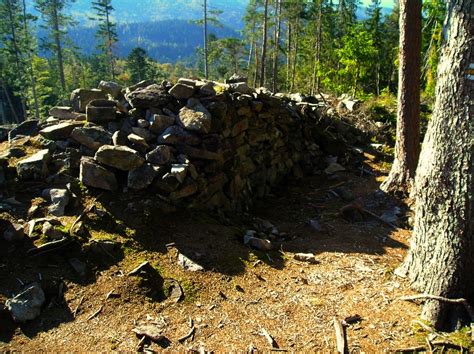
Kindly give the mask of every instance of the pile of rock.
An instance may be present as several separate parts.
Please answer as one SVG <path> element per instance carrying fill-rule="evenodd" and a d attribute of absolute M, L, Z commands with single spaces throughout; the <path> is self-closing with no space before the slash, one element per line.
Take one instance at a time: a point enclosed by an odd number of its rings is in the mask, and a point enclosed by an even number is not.
<path fill-rule="evenodd" d="M 23 135 L 39 135 L 43 149 L 16 164 L 18 179 L 42 178 L 63 172 L 78 177 L 84 185 L 111 191 L 145 190 L 161 196 L 163 200 L 192 207 L 222 208 L 240 210 L 255 198 L 265 196 L 276 184 L 289 175 L 297 177 L 325 168 L 320 147 L 327 149 L 329 145 L 326 132 L 338 125 L 327 113 L 328 108 L 323 101 L 314 97 L 308 98 L 301 95 L 274 95 L 266 89 L 252 89 L 244 82 L 225 84 L 215 82 L 186 79 L 179 79 L 175 85 L 165 82 L 158 84 L 145 81 L 131 87 L 123 88 L 112 82 L 101 82 L 98 89 L 77 89 L 71 93 L 71 107 L 54 107 L 45 123 L 30 121 L 10 132 L 9 139 L 14 140 Z M 333 140 L 343 135 L 343 139 L 351 138 L 351 131 L 345 127 L 342 133 L 338 130 L 331 135 Z"/>

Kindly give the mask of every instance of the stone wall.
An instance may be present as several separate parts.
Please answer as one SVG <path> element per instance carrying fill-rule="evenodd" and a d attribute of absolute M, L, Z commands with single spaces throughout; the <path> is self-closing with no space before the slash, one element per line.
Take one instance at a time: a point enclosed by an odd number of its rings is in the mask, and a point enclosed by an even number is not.
<path fill-rule="evenodd" d="M 281 94 L 274 95 L 264 89 L 253 90 L 243 82 L 227 84 L 186 79 L 180 79 L 177 84 L 144 82 L 124 89 L 112 82 L 101 82 L 99 89 L 90 90 L 80 89 L 74 91 L 71 96 L 72 107 L 54 107 L 46 123 L 40 124 L 39 131 L 46 149 L 18 164 L 17 169 L 19 178 L 43 178 L 52 172 L 52 162 L 58 159 L 69 163 L 59 163 L 61 169 L 67 168 L 87 186 L 112 191 L 144 191 L 161 196 L 163 200 L 178 206 L 242 210 L 256 198 L 264 197 L 276 185 L 289 176 L 298 178 L 324 169 L 327 165 L 323 158 L 325 154 L 337 155 L 346 141 L 354 142 L 359 138 L 350 127 L 328 113 L 329 108 L 323 98 L 307 97 L 298 94 L 289 96 Z"/>

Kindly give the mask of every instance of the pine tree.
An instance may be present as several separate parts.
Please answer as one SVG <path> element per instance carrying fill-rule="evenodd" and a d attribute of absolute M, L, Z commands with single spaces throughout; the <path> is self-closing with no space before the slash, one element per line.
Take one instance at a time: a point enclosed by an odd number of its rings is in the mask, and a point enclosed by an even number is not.
<path fill-rule="evenodd" d="M 43 43 L 43 47 L 53 53 L 56 58 L 57 64 L 56 62 L 57 71 L 61 88 L 60 96 L 64 99 L 66 92 L 66 83 L 64 71 L 64 47 L 68 44 L 67 35 L 67 27 L 75 23 L 72 18 L 64 13 L 66 8 L 74 0 L 36 0 L 36 8 L 40 13 L 44 22 L 42 26 L 47 32 L 48 36 Z"/>
<path fill-rule="evenodd" d="M 126 66 L 130 74 L 130 80 L 134 83 L 136 83 L 145 79 L 146 79 L 148 71 L 150 70 L 150 66 L 149 59 L 145 50 L 138 47 L 133 49 L 127 58 L 127 62 Z"/>
<path fill-rule="evenodd" d="M 381 56 L 383 43 L 382 22 L 382 13 L 381 0 L 372 0 L 371 4 L 367 10 L 367 14 L 368 18 L 366 22 L 367 26 L 367 29 L 372 37 L 374 43 L 376 48 L 376 56 L 374 64 L 374 68 L 373 79 L 375 83 L 375 91 L 377 96 L 380 95 L 380 82 L 381 60 Z"/>
<path fill-rule="evenodd" d="M 99 40 L 98 48 L 105 60 L 108 68 L 109 76 L 112 80 L 115 80 L 115 66 L 114 45 L 118 40 L 118 36 L 116 30 L 116 25 L 112 20 L 111 15 L 114 10 L 112 4 L 112 0 L 96 0 L 92 2 L 92 8 L 96 11 L 96 15 L 93 19 L 99 22 L 96 38 Z"/>

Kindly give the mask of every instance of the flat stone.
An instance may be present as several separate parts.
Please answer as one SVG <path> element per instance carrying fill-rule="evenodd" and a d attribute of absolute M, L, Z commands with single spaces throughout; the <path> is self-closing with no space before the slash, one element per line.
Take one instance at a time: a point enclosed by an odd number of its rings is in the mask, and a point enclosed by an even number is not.
<path fill-rule="evenodd" d="M 139 190 L 144 189 L 151 185 L 153 181 L 157 176 L 159 174 L 159 170 L 153 167 L 151 164 L 146 163 L 141 166 L 128 172 L 128 187 L 135 190 Z"/>
<path fill-rule="evenodd" d="M 99 126 L 89 126 L 83 127 L 76 128 L 72 131 L 71 136 L 75 141 L 93 151 L 97 151 L 101 146 L 106 145 L 110 145 L 112 142 L 112 135 L 107 131 L 103 128 Z"/>
<path fill-rule="evenodd" d="M 168 163 L 171 159 L 172 156 L 170 147 L 165 145 L 159 145 L 153 150 L 149 152 L 146 156 L 146 160 L 151 163 L 157 165 L 164 165 Z"/>
<path fill-rule="evenodd" d="M 127 135 L 128 142 L 129 141 L 134 144 L 139 145 L 140 147 L 145 149 L 145 150 L 149 148 L 149 146 L 146 140 L 142 137 L 136 134 L 132 134 L 134 133 Z"/>
<path fill-rule="evenodd" d="M 338 172 L 341 172 L 346 170 L 344 167 L 339 164 L 335 162 L 332 162 L 324 171 L 325 173 L 329 175 L 334 174 Z"/>
<path fill-rule="evenodd" d="M 168 104 L 172 100 L 172 96 L 167 92 L 166 88 L 156 84 L 154 84 L 143 88 L 141 88 L 127 94 L 126 98 L 133 108 L 146 108 L 164 106 Z"/>
<path fill-rule="evenodd" d="M 87 275 L 88 269 L 87 264 L 83 262 L 76 258 L 72 258 L 68 260 L 69 263 L 74 270 L 79 276 L 84 277 Z"/>
<path fill-rule="evenodd" d="M 166 339 L 163 334 L 162 336 L 162 329 L 156 326 L 152 325 L 142 325 L 132 329 L 132 332 L 136 334 L 139 338 L 145 337 L 150 339 L 151 341 L 156 342 L 160 342 Z"/>
<path fill-rule="evenodd" d="M 193 133 L 188 132 L 179 126 L 173 125 L 166 129 L 158 138 L 158 144 L 174 144 L 183 143 L 189 145 L 197 145 L 201 143 L 201 139 L 197 136 L 192 134 Z"/>
<path fill-rule="evenodd" d="M 21 179 L 26 179 L 31 178 L 36 179 L 46 177 L 49 173 L 47 165 L 50 160 L 50 153 L 48 149 L 44 149 L 39 151 L 33 155 L 25 159 L 18 162 L 16 166 L 18 177 Z"/>
<path fill-rule="evenodd" d="M 188 171 L 189 166 L 186 164 L 173 164 L 171 170 L 170 174 L 173 176 L 175 176 L 177 180 L 181 183 L 183 183 Z"/>
<path fill-rule="evenodd" d="M 102 99 L 106 99 L 106 94 L 102 90 L 96 89 L 75 89 L 71 94 L 70 98 L 72 105 L 73 111 L 84 113 L 88 104 L 93 100 Z"/>
<path fill-rule="evenodd" d="M 74 112 L 73 108 L 68 106 L 54 106 L 56 107 L 52 107 L 49 111 L 49 115 L 60 120 L 83 120 L 80 118 L 85 118 L 85 116 L 76 112 Z"/>
<path fill-rule="evenodd" d="M 38 133 L 39 129 L 39 120 L 28 120 L 21 123 L 9 131 L 8 135 L 8 139 L 10 143 L 15 137 L 20 136 L 32 136 Z"/>
<path fill-rule="evenodd" d="M 187 106 L 182 108 L 179 112 L 178 119 L 178 123 L 184 128 L 188 130 L 196 131 L 201 133 L 206 134 L 210 132 L 212 124 L 212 116 L 202 104 L 196 99 L 190 99 Z"/>
<path fill-rule="evenodd" d="M 150 131 L 158 135 L 163 133 L 167 128 L 175 124 L 175 118 L 170 116 L 154 114 L 150 120 L 150 128 L 149 126 Z"/>
<path fill-rule="evenodd" d="M 87 122 L 99 123 L 97 124 L 113 121 L 116 119 L 116 115 L 117 105 L 115 101 L 108 100 L 104 99 L 96 99 L 98 100 L 93 100 L 88 103 L 86 109 Z"/>
<path fill-rule="evenodd" d="M 82 157 L 80 164 L 80 168 L 79 179 L 84 185 L 92 187 L 106 190 L 110 191 L 114 191 L 118 188 L 118 184 L 114 173 L 101 166 L 95 162 L 92 158 L 86 157 Z"/>
<path fill-rule="evenodd" d="M 38 132 L 47 139 L 55 141 L 58 140 L 65 140 L 69 138 L 72 132 L 75 128 L 83 126 L 85 124 L 82 122 L 70 121 L 66 121 L 61 123 L 46 127 Z"/>
<path fill-rule="evenodd" d="M 157 137 L 148 130 L 148 129 L 137 127 L 132 127 L 132 132 L 137 135 L 141 137 L 147 141 L 150 141 L 156 138 Z"/>
<path fill-rule="evenodd" d="M 299 261 L 315 264 L 319 263 L 319 262 L 314 255 L 315 254 L 309 253 L 297 253 L 294 255 L 294 259 Z"/>
<path fill-rule="evenodd" d="M 183 83 L 178 83 L 172 87 L 169 92 L 169 93 L 177 99 L 188 99 L 193 96 L 194 92 L 194 86 L 187 85 Z"/>
<path fill-rule="evenodd" d="M 121 170 L 128 171 L 139 167 L 144 164 L 145 159 L 139 155 L 137 151 L 127 147 L 123 146 L 105 145 L 98 149 L 95 155 L 95 160 L 105 165 L 116 168 Z"/>
<path fill-rule="evenodd" d="M 44 292 L 40 286 L 36 282 L 23 292 L 17 295 L 11 299 L 7 299 L 6 303 L 6 307 L 10 312 L 14 321 L 18 323 L 25 322 L 37 318 L 41 313 L 41 308 L 45 301 L 45 296 Z"/>
<path fill-rule="evenodd" d="M 204 271 L 204 268 L 184 255 L 180 253 L 179 252 L 178 259 L 178 263 L 183 269 L 194 272 L 200 271 Z"/>

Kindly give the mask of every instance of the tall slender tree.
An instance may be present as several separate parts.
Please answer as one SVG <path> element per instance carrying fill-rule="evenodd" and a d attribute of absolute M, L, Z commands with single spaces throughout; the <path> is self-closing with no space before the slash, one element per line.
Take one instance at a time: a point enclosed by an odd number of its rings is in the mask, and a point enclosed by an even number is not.
<path fill-rule="evenodd" d="M 268 31 L 268 10 L 269 0 L 265 0 L 264 5 L 264 10 L 263 31 L 262 48 L 261 57 L 261 61 L 260 66 L 261 64 L 260 75 L 260 85 L 262 88 L 265 84 L 265 80 L 266 58 L 267 51 Z"/>
<path fill-rule="evenodd" d="M 409 193 L 412 187 L 419 156 L 420 146 L 420 122 L 419 118 L 420 112 L 421 40 L 421 0 L 400 0 L 400 38 L 399 61 L 399 79 L 397 125 L 397 130 L 395 150 L 395 158 L 389 175 L 380 188 L 388 193 Z"/>
<path fill-rule="evenodd" d="M 116 29 L 116 25 L 113 21 L 111 16 L 114 9 L 112 5 L 112 0 L 97 0 L 92 2 L 92 8 L 96 11 L 96 15 L 93 19 L 99 22 L 96 38 L 99 40 L 98 48 L 101 52 L 107 63 L 110 79 L 115 80 L 115 67 L 114 44 L 118 41 L 118 37 Z"/>
<path fill-rule="evenodd" d="M 74 23 L 71 17 L 65 14 L 65 9 L 73 0 L 36 0 L 36 8 L 40 13 L 43 19 L 43 23 L 42 27 L 48 32 L 48 38 L 44 41 L 43 46 L 55 55 L 57 63 L 57 69 L 61 90 L 61 95 L 64 99 L 66 92 L 66 83 L 64 71 L 64 47 L 67 40 L 67 34 L 66 30 L 68 26 Z"/>
<path fill-rule="evenodd" d="M 415 224 L 409 252 L 403 264 L 397 271 L 398 275 L 407 276 L 416 290 L 431 295 L 454 299 L 464 298 L 472 306 L 474 302 L 474 212 L 474 150 L 473 146 L 474 128 L 474 77 L 472 73 L 474 54 L 474 21 L 472 0 L 449 0 L 448 5 L 448 11 L 444 32 L 446 36 L 439 67 L 436 91 L 436 102 L 424 141 L 415 181 Z M 455 304 L 443 301 L 435 300 L 431 296 L 425 304 L 422 317 L 430 321 L 440 330 L 453 329 L 459 325 L 471 323 L 473 314 L 468 313 L 462 303 Z"/>

